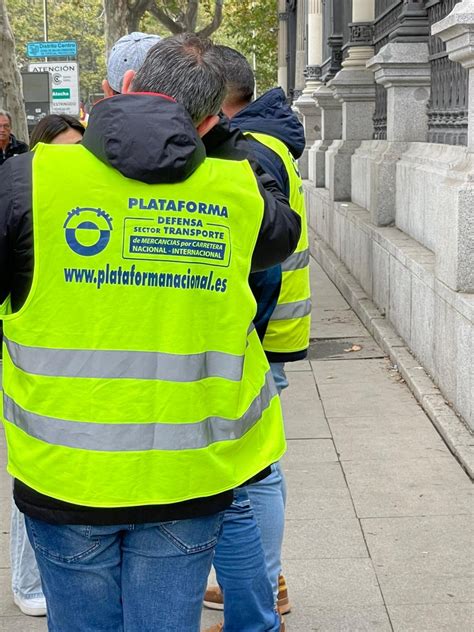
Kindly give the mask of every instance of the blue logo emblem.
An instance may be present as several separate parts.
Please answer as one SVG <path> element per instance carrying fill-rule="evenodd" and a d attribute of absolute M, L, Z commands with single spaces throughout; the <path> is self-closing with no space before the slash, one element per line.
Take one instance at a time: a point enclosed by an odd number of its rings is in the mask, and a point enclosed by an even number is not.
<path fill-rule="evenodd" d="M 112 229 L 112 218 L 103 210 L 99 208 L 78 207 L 69 212 L 64 225 L 66 241 L 70 248 L 77 254 L 84 256 L 93 256 L 98 254 L 106 248 L 109 242 Z"/>

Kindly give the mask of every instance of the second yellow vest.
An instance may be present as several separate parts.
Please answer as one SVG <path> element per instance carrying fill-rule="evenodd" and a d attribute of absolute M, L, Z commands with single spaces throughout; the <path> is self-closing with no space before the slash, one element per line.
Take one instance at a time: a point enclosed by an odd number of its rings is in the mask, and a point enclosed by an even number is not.
<path fill-rule="evenodd" d="M 281 141 L 273 136 L 252 131 L 247 135 L 269 148 L 282 160 L 288 175 L 290 192 L 289 198 L 290 206 L 301 217 L 301 235 L 296 250 L 282 265 L 282 283 L 277 305 L 269 322 L 263 343 L 265 351 L 278 354 L 292 354 L 306 350 L 309 345 L 311 318 L 311 301 L 310 283 L 308 229 L 306 209 L 302 182 L 296 161 L 286 145 Z"/>

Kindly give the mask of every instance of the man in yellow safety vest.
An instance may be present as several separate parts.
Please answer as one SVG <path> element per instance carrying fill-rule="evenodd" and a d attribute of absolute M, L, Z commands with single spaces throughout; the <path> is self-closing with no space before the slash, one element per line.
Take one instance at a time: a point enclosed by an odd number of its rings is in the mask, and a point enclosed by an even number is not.
<path fill-rule="evenodd" d="M 249 273 L 287 260 L 298 244 L 301 221 L 278 191 L 270 195 L 268 178 L 256 176 L 247 160 L 231 161 L 207 157 L 201 138 L 214 127 L 225 92 L 225 72 L 214 46 L 190 34 L 162 40 L 151 50 L 139 72 L 125 75 L 121 94 L 101 101 L 93 108 L 82 146 L 38 146 L 35 153 L 7 163 L 0 178 L 0 251 L 6 253 L 9 273 L 0 277 L 0 300 L 5 336 L 3 350 L 4 423 L 8 446 L 8 470 L 15 480 L 14 500 L 24 515 L 43 581 L 50 629 L 72 632 L 99 629 L 129 632 L 197 632 L 206 580 L 225 511 L 236 487 L 267 474 L 269 465 L 280 458 L 285 449 L 280 403 L 253 321 L 257 305 L 248 285 Z M 266 629 L 276 632 L 281 627 L 276 613 Z M 166 605 L 156 605 L 166 590 Z"/>

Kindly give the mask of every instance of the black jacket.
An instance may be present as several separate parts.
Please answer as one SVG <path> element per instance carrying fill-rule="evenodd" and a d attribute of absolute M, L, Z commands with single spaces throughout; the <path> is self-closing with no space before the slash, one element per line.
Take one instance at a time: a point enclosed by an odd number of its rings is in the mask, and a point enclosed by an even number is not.
<path fill-rule="evenodd" d="M 153 95 L 119 95 L 96 104 L 92 112 L 83 143 L 85 147 L 100 159 L 118 170 L 127 177 L 149 183 L 177 182 L 185 180 L 206 158 L 206 150 L 184 108 L 178 104 Z M 9 162 L 0 169 L 0 303 L 10 294 L 13 308 L 18 311 L 24 301 L 31 285 L 33 266 L 32 196 L 32 155 L 28 154 Z M 208 498 L 173 504 L 114 509 L 98 509 L 73 505 L 47 497 L 15 480 L 14 493 L 18 508 L 28 515 L 51 522 L 79 524 L 116 524 L 146 522 L 180 519 L 209 514 L 224 509 L 232 500 L 232 491 Z M 299 239 L 300 221 L 273 180 L 258 169 L 257 181 L 265 203 L 263 219 L 253 258 L 253 269 L 260 270 L 283 260 L 293 252 Z M 209 155 L 219 156 L 231 133 L 217 130 L 214 146 L 209 142 Z"/>
<path fill-rule="evenodd" d="M 231 120 L 231 128 L 247 132 L 253 131 L 270 135 L 282 141 L 288 148 L 296 159 L 300 158 L 305 148 L 305 140 L 304 129 L 297 116 L 287 103 L 284 92 L 281 88 L 275 88 L 267 92 L 236 114 Z M 289 197 L 289 186 L 288 177 L 283 162 L 274 152 L 264 145 L 252 140 L 250 142 L 254 154 L 261 167 L 275 179 L 283 192 Z"/>
<path fill-rule="evenodd" d="M 23 142 L 18 140 L 14 135 L 10 135 L 10 141 L 8 145 L 5 150 L 0 150 L 0 166 L 8 159 L 14 156 L 28 152 L 29 148 L 27 144 Z"/>
<path fill-rule="evenodd" d="M 238 129 L 230 130 L 230 120 L 221 114 L 219 124 L 209 133 L 203 139 L 208 155 L 230 160 L 241 160 L 243 156 L 248 158 L 257 174 L 261 172 L 261 168 L 252 150 L 252 145 Z M 257 303 L 257 310 L 254 320 L 254 324 L 259 337 L 263 341 L 270 318 L 278 302 L 282 277 L 280 263 L 270 268 L 252 273 L 249 278 L 249 284 Z"/>
<path fill-rule="evenodd" d="M 296 115 L 287 103 L 284 92 L 281 88 L 274 88 L 251 103 L 239 112 L 231 119 L 230 124 L 232 129 L 244 132 L 258 132 L 270 135 L 282 141 L 288 148 L 296 159 L 300 158 L 304 150 L 305 144 L 304 128 Z M 277 301 L 281 280 L 281 266 L 279 265 L 262 273 L 256 273 L 252 279 L 252 288 L 255 295 L 259 297 L 260 305 L 258 327 L 259 331 L 265 331 L 277 302 L 273 300 L 277 291 Z M 288 175 L 285 167 L 279 156 L 265 145 L 250 138 L 249 143 L 254 157 L 264 170 L 275 179 L 281 191 L 288 197 L 290 193 Z M 304 359 L 307 354 L 307 350 L 290 353 L 266 352 L 270 362 L 290 362 Z"/>

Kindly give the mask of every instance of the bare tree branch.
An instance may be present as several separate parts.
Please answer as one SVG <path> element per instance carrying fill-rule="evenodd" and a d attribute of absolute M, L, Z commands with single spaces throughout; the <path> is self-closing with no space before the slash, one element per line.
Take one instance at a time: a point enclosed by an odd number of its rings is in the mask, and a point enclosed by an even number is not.
<path fill-rule="evenodd" d="M 223 18 L 223 8 L 224 0 L 216 0 L 215 3 L 214 15 L 212 21 L 198 33 L 199 36 L 204 37 L 208 37 L 219 28 L 222 22 Z"/>
<path fill-rule="evenodd" d="M 151 14 L 167 28 L 170 32 L 174 34 L 178 34 L 184 32 L 184 29 L 182 25 L 176 22 L 161 8 L 157 5 L 156 0 L 154 1 L 152 0 L 148 8 Z"/>

